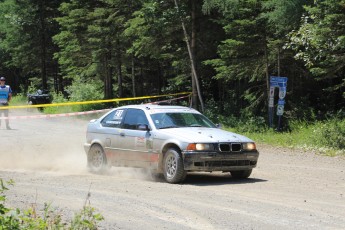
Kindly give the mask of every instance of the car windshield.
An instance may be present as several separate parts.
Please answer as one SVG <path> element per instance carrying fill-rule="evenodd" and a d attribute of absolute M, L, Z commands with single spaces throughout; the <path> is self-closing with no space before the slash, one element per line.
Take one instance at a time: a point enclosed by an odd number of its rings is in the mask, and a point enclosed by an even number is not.
<path fill-rule="evenodd" d="M 157 129 L 175 128 L 188 127 L 201 127 L 216 128 L 216 126 L 207 118 L 201 114 L 195 113 L 182 113 L 172 112 L 168 112 L 166 113 L 159 113 L 151 114 L 151 117 Z"/>

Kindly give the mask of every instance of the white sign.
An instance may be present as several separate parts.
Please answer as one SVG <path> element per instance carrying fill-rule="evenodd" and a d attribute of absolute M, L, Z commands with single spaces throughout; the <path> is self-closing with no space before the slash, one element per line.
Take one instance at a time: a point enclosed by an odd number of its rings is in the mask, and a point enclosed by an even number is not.
<path fill-rule="evenodd" d="M 274 107 L 274 99 L 275 98 L 271 97 L 269 99 L 269 107 Z"/>
<path fill-rule="evenodd" d="M 279 87 L 279 97 L 280 99 L 284 99 L 286 95 L 286 87 Z"/>
<path fill-rule="evenodd" d="M 275 87 L 270 87 L 270 98 L 273 98 L 274 96 L 274 91 Z"/>
<path fill-rule="evenodd" d="M 284 112 L 284 105 L 278 105 L 277 108 L 277 114 L 278 116 L 282 116 Z"/>

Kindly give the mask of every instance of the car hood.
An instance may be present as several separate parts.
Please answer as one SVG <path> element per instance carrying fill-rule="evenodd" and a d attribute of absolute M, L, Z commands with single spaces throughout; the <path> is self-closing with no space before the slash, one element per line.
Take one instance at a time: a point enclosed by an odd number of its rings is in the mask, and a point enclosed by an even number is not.
<path fill-rule="evenodd" d="M 158 131 L 163 134 L 169 135 L 174 138 L 183 139 L 184 141 L 193 142 L 203 142 L 207 143 L 216 142 L 253 142 L 252 140 L 242 135 L 227 131 L 216 128 L 201 128 L 197 127 L 193 128 L 190 127 L 186 128 L 180 128 L 162 129 Z"/>

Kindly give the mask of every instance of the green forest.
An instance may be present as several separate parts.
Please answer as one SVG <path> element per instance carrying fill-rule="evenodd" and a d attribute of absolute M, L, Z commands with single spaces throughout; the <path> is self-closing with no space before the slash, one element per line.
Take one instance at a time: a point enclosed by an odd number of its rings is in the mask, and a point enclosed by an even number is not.
<path fill-rule="evenodd" d="M 344 119 L 345 92 L 345 0 L 170 0 L 166 1 L 146 0 L 0 0 L 0 75 L 6 78 L 14 93 L 23 95 L 37 89 L 47 89 L 55 95 L 77 101 L 156 95 L 183 92 L 192 92 L 191 102 L 193 107 L 206 112 L 210 117 L 243 118 L 255 117 L 263 119 L 266 124 L 268 119 L 269 76 L 280 76 L 288 78 L 284 121 L 293 120 L 318 121 L 334 116 Z"/>

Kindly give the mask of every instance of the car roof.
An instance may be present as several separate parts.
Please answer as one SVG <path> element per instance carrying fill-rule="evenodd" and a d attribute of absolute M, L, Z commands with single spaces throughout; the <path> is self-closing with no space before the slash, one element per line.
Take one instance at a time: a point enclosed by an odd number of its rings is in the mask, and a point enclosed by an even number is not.
<path fill-rule="evenodd" d="M 122 106 L 115 109 L 126 108 L 142 109 L 150 111 L 152 113 L 157 113 L 166 111 L 173 112 L 186 112 L 199 113 L 199 111 L 195 110 L 195 109 L 183 106 L 167 105 L 148 104 L 142 104 L 138 105 L 130 105 Z"/>

